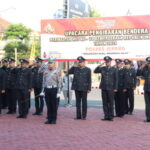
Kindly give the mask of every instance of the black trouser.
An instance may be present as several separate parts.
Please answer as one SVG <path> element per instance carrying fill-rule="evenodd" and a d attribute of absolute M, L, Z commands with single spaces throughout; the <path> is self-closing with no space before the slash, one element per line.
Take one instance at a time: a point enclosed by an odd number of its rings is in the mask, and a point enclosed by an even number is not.
<path fill-rule="evenodd" d="M 103 104 L 104 118 L 107 119 L 113 119 L 114 115 L 114 92 L 111 90 L 102 90 L 102 100 Z"/>
<path fill-rule="evenodd" d="M 36 113 L 42 113 L 43 111 L 44 104 L 43 97 L 44 96 L 40 96 L 40 94 L 42 90 L 41 88 L 34 88 L 35 99 L 35 103 Z"/>
<path fill-rule="evenodd" d="M 8 107 L 7 96 L 7 89 L 4 94 L 3 92 L 1 96 L 2 98 L 2 109 L 6 109 Z"/>
<path fill-rule="evenodd" d="M 19 115 L 23 116 L 27 116 L 29 107 L 29 91 L 27 90 L 17 90 L 18 94 L 17 92 L 18 97 L 19 111 Z"/>
<path fill-rule="evenodd" d="M 57 111 L 58 103 L 57 105 L 58 102 L 57 97 L 56 99 L 57 93 L 57 88 L 52 88 L 48 89 L 50 88 L 45 88 L 45 97 L 47 108 L 47 115 L 48 121 L 56 121 L 57 119 Z"/>
<path fill-rule="evenodd" d="M 127 92 L 125 94 L 125 111 L 126 115 L 128 112 L 131 113 L 133 112 L 134 106 L 134 90 L 132 89 L 127 89 Z"/>
<path fill-rule="evenodd" d="M 115 98 L 114 96 L 115 100 L 115 108 L 116 116 L 120 116 L 119 117 L 123 116 L 125 111 L 124 112 L 125 107 L 124 109 L 125 101 L 125 92 L 124 94 L 123 90 L 117 90 L 119 91 L 115 92 Z"/>
<path fill-rule="evenodd" d="M 76 102 L 76 112 L 77 118 L 86 118 L 87 114 L 87 91 L 79 91 L 75 90 Z M 82 113 L 81 110 L 81 101 L 82 103 Z"/>
<path fill-rule="evenodd" d="M 2 95 L 0 90 L 0 112 L 1 114 L 2 104 Z"/>
<path fill-rule="evenodd" d="M 16 93 L 17 91 L 14 89 L 7 89 L 7 96 L 8 104 L 8 108 L 9 112 L 16 112 L 16 107 L 17 103 L 16 105 L 17 98 Z"/>
<path fill-rule="evenodd" d="M 147 120 L 150 120 L 150 91 L 146 91 L 144 92 L 145 104 L 145 111 Z"/>

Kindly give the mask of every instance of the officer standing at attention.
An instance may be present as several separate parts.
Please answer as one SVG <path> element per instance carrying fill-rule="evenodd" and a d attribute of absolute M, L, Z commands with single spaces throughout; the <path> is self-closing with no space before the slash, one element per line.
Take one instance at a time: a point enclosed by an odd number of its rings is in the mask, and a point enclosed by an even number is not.
<path fill-rule="evenodd" d="M 6 93 L 5 92 L 6 80 L 6 75 L 5 71 L 1 68 L 0 69 L 0 113 L 1 115 L 2 103 L 2 94 Z"/>
<path fill-rule="evenodd" d="M 150 122 L 150 57 L 147 57 L 146 59 L 147 63 L 142 65 L 138 70 L 137 75 L 140 76 L 144 77 L 145 82 L 144 85 L 144 96 L 146 108 L 145 111 L 146 116 L 146 120 L 143 121 L 146 122 Z"/>
<path fill-rule="evenodd" d="M 124 93 L 125 91 L 125 113 L 131 115 L 132 115 L 134 108 L 134 91 L 136 87 L 136 71 L 132 68 L 131 64 L 132 66 L 132 62 L 130 60 L 126 59 L 124 60 L 125 66 L 125 88 Z"/>
<path fill-rule="evenodd" d="M 121 59 L 117 59 L 115 60 L 116 64 L 116 68 L 118 71 L 118 89 L 116 93 L 115 91 L 115 107 L 116 117 L 122 117 L 124 116 L 124 112 L 125 108 L 124 109 L 125 101 L 125 91 L 124 93 L 125 89 L 125 83 L 126 85 L 125 76 L 125 71 L 123 67 L 123 61 Z"/>
<path fill-rule="evenodd" d="M 3 58 L 5 59 L 2 59 L 1 63 L 2 61 L 2 68 L 1 66 L 2 69 L 5 73 L 5 78 L 7 81 L 8 71 L 8 67 L 9 63 L 8 62 L 8 58 Z M 7 91 L 5 89 L 5 93 L 2 93 L 1 97 L 2 95 L 2 109 L 7 109 L 8 105 L 7 95 Z M 6 81 L 5 82 L 6 84 Z"/>
<path fill-rule="evenodd" d="M 71 74 L 75 75 L 74 76 L 72 84 L 72 90 L 75 90 L 76 102 L 76 118 L 74 119 L 79 119 L 86 120 L 87 114 L 87 95 L 91 90 L 91 69 L 85 66 L 85 58 L 84 58 L 81 56 L 80 56 L 76 59 L 78 60 L 78 64 L 74 64 L 76 65 L 74 66 L 70 69 L 68 73 Z M 82 112 L 81 109 L 81 101 L 82 103 Z"/>
<path fill-rule="evenodd" d="M 104 62 L 103 64 L 98 66 L 94 71 L 94 73 L 101 73 L 101 79 L 100 88 L 102 91 L 102 100 L 103 104 L 104 118 L 101 120 L 104 120 L 113 121 L 114 115 L 114 92 L 117 92 L 118 86 L 118 73 L 116 68 L 112 67 L 111 68 L 111 64 L 112 58 L 108 56 L 105 56 L 104 58 L 106 66 L 103 66 Z"/>
<path fill-rule="evenodd" d="M 43 60 L 39 58 L 37 58 L 36 61 L 36 68 L 35 66 L 32 70 L 33 74 L 33 85 L 35 97 L 35 109 L 36 109 L 35 113 L 32 114 L 35 115 L 41 115 L 43 111 L 44 103 L 43 96 L 40 96 L 40 94 L 42 90 L 43 76 L 43 72 L 40 72 L 39 69 L 42 65 Z"/>
<path fill-rule="evenodd" d="M 20 67 L 17 73 L 17 79 L 16 84 L 18 97 L 19 111 L 19 116 L 16 118 L 27 118 L 28 111 L 29 107 L 29 92 L 31 92 L 32 86 L 32 72 L 30 68 L 28 68 L 28 66 L 29 62 L 25 59 L 21 59 L 19 60 L 21 64 L 21 69 Z"/>
<path fill-rule="evenodd" d="M 6 84 L 7 92 L 8 106 L 8 110 L 7 114 L 12 114 L 16 113 L 16 103 L 17 99 L 16 92 L 16 81 L 17 77 L 15 65 L 15 60 L 10 58 L 9 61 L 8 75 L 7 77 Z"/>
<path fill-rule="evenodd" d="M 62 83 L 61 72 L 61 70 L 60 69 L 55 67 L 55 60 L 54 58 L 50 58 L 48 63 L 48 67 L 46 67 L 43 73 L 43 88 L 45 93 L 45 97 L 47 108 L 47 122 L 46 120 L 45 124 L 56 124 L 57 118 L 57 113 L 58 99 L 60 96 L 60 92 L 62 91 L 60 91 Z"/>

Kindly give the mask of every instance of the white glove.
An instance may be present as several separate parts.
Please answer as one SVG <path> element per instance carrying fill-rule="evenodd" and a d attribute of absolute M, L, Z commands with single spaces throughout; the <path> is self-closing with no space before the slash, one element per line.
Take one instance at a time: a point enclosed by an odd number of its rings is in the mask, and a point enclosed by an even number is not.
<path fill-rule="evenodd" d="M 45 96 L 45 94 L 46 93 L 42 92 L 38 95 L 41 96 Z"/>
<path fill-rule="evenodd" d="M 57 93 L 56 98 L 60 98 L 60 93 Z"/>

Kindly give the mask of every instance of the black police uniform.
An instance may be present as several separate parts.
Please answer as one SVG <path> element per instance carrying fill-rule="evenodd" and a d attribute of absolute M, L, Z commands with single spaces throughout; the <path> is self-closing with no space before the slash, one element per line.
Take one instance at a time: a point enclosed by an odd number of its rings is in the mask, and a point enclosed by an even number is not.
<path fill-rule="evenodd" d="M 125 103 L 125 94 L 123 90 L 125 89 L 125 81 L 126 83 L 125 78 L 125 70 L 122 68 L 116 68 L 118 71 L 118 89 L 116 93 L 115 91 L 115 98 L 114 96 L 115 100 L 115 107 L 116 117 L 123 117 L 124 115 L 125 107 L 124 109 Z M 116 64 L 121 63 L 122 63 L 122 60 L 118 59 L 114 60 L 116 61 Z"/>
<path fill-rule="evenodd" d="M 114 90 L 117 90 L 118 88 L 118 73 L 116 68 L 109 66 L 111 67 L 103 66 L 105 67 L 98 66 L 94 71 L 94 73 L 101 73 L 101 79 L 100 88 L 102 91 L 102 100 L 103 104 L 104 118 L 103 120 L 113 120 L 114 114 Z M 107 62 L 112 60 L 109 56 L 107 56 L 103 58 Z"/>
<path fill-rule="evenodd" d="M 2 99 L 2 109 L 6 109 L 8 106 L 7 92 L 8 91 L 4 91 L 6 92 L 1 95 Z M 6 75 L 5 79 L 7 80 L 8 72 L 9 69 L 7 68 L 9 67 L 3 66 L 1 67 L 4 72 L 5 72 L 5 77 Z M 8 58 L 6 58 L 2 60 L 2 62 L 6 62 L 7 63 L 8 62 Z M 5 82 L 6 84 L 6 81 Z"/>
<path fill-rule="evenodd" d="M 0 68 L 0 112 L 1 114 L 2 104 L 2 97 L 3 99 L 1 91 L 4 90 L 5 90 L 6 86 L 5 88 L 6 84 L 5 81 L 6 83 L 6 74 L 4 70 Z"/>
<path fill-rule="evenodd" d="M 91 91 L 91 69 L 87 67 L 82 67 L 84 68 L 78 67 L 72 67 L 68 72 L 69 74 L 73 74 L 74 76 L 72 86 L 72 90 L 75 90 L 76 100 L 76 119 L 86 119 L 87 113 L 87 92 L 90 91 Z M 77 59 L 80 63 L 81 62 L 86 60 L 82 57 L 78 57 Z M 81 109 L 81 101 L 82 103 L 82 112 Z"/>
<path fill-rule="evenodd" d="M 16 108 L 17 102 L 16 104 L 17 100 L 17 96 L 16 92 L 17 94 L 16 86 L 17 72 L 16 68 L 8 68 L 8 74 L 6 82 L 7 99 L 8 101 L 8 113 L 6 114 L 11 114 L 16 113 Z M 15 60 L 13 59 L 9 59 L 9 62 L 15 62 Z"/>
<path fill-rule="evenodd" d="M 36 110 L 34 114 L 32 115 L 40 115 L 43 111 L 44 103 L 43 96 L 40 96 L 40 94 L 42 90 L 43 76 L 43 72 L 39 72 L 39 67 L 36 67 L 32 69 L 33 75 L 33 85 L 35 97 L 35 106 Z M 42 62 L 42 60 L 40 59 L 36 59 L 37 63 L 38 61 Z"/>
<path fill-rule="evenodd" d="M 25 69 L 19 68 L 17 75 L 17 80 L 16 84 L 18 96 L 17 100 L 18 98 L 19 110 L 19 114 L 18 118 L 26 118 L 28 113 L 29 105 L 29 91 L 32 87 L 32 70 L 29 68 L 23 68 Z M 23 63 L 28 63 L 28 61 L 24 59 L 21 59 L 20 62 Z"/>
<path fill-rule="evenodd" d="M 145 122 L 150 122 L 150 67 L 149 69 L 147 65 L 142 69 L 138 69 L 137 76 L 141 76 L 144 77 L 145 82 L 144 85 L 144 92 L 145 106 L 146 104 L 145 110 L 146 118 Z M 150 57 L 147 57 L 146 60 L 149 64 L 150 62 Z"/>
<path fill-rule="evenodd" d="M 136 73 L 135 69 L 131 68 L 129 69 L 125 68 L 125 88 L 127 91 L 125 93 L 125 113 L 128 114 L 132 114 L 134 109 L 134 90 L 136 87 Z M 124 62 L 126 64 L 131 64 L 131 61 L 127 59 L 125 59 Z"/>

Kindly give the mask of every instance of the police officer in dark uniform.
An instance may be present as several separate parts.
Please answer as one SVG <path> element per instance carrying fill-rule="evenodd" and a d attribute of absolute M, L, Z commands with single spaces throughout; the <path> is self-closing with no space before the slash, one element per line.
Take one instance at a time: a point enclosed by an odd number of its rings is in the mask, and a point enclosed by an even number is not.
<path fill-rule="evenodd" d="M 17 75 L 17 80 L 16 84 L 18 96 L 19 112 L 19 116 L 16 117 L 18 118 L 26 118 L 28 113 L 29 105 L 29 92 L 31 92 L 32 84 L 32 70 L 29 68 L 28 67 L 29 62 L 25 59 L 21 59 L 19 60 L 21 64 L 21 68 L 19 68 Z"/>
<path fill-rule="evenodd" d="M 43 60 L 39 58 L 37 58 L 36 61 L 36 68 L 35 66 L 32 70 L 33 74 L 33 85 L 35 97 L 35 106 L 36 110 L 34 114 L 33 112 L 33 115 L 41 115 L 41 114 L 43 111 L 44 103 L 43 96 L 40 96 L 40 94 L 42 90 L 43 76 L 43 72 L 40 72 L 39 70 L 42 65 Z"/>
<path fill-rule="evenodd" d="M 115 91 L 115 107 L 116 117 L 123 117 L 124 115 L 124 110 L 125 108 L 124 109 L 125 101 L 125 91 L 124 93 L 125 87 L 125 81 L 126 83 L 125 78 L 125 71 L 123 67 L 122 68 L 123 64 L 123 61 L 121 59 L 117 59 L 115 60 L 116 64 L 116 68 L 118 71 L 118 89 L 116 93 Z"/>
<path fill-rule="evenodd" d="M 5 79 L 7 80 L 8 70 L 8 64 L 9 66 L 8 59 L 10 58 L 6 58 L 2 59 L 1 63 L 2 61 L 2 67 L 1 67 L 4 72 L 5 72 L 5 77 L 6 75 Z M 2 94 L 2 109 L 7 109 L 8 105 L 7 95 L 7 91 L 4 91 L 6 92 Z M 6 84 L 6 81 L 5 82 Z"/>
<path fill-rule="evenodd" d="M 126 59 L 124 60 L 125 66 L 125 91 L 124 89 L 125 95 L 125 113 L 128 114 L 132 115 L 134 108 L 134 90 L 136 87 L 136 72 L 132 66 L 131 67 L 132 63 L 130 60 Z"/>
<path fill-rule="evenodd" d="M 16 103 L 17 99 L 16 92 L 17 94 L 16 89 L 16 84 L 17 74 L 15 66 L 15 60 L 10 58 L 9 61 L 9 65 L 7 78 L 6 83 L 7 94 L 8 106 L 8 110 L 7 114 L 12 114 L 16 113 Z"/>
<path fill-rule="evenodd" d="M 81 56 L 80 55 L 77 59 L 78 61 L 78 65 L 76 65 L 71 68 L 68 73 L 74 75 L 72 86 L 72 90 L 75 90 L 76 102 L 76 118 L 74 119 L 81 119 L 86 120 L 87 114 L 87 95 L 89 91 L 90 93 L 91 89 L 91 69 L 85 66 L 85 58 L 84 58 Z M 81 101 L 82 103 L 82 112 L 81 109 Z"/>
<path fill-rule="evenodd" d="M 104 62 L 103 64 L 98 66 L 94 71 L 94 73 L 101 73 L 101 79 L 100 88 L 102 91 L 102 100 L 103 104 L 104 118 L 101 120 L 104 120 L 113 121 L 114 115 L 114 92 L 117 92 L 118 86 L 118 74 L 117 69 L 111 66 L 111 64 L 112 58 L 108 56 L 104 57 L 104 58 L 106 66 L 103 66 Z"/>
<path fill-rule="evenodd" d="M 1 68 L 0 69 L 0 113 L 1 115 L 2 103 L 2 94 L 6 93 L 5 92 L 5 88 L 6 82 L 5 84 L 6 80 L 6 75 L 5 71 Z"/>
<path fill-rule="evenodd" d="M 144 85 L 144 96 L 146 108 L 145 111 L 146 116 L 146 120 L 143 121 L 146 122 L 150 122 L 150 57 L 147 57 L 146 59 L 147 63 L 142 65 L 138 70 L 137 75 L 140 76 L 144 77 L 145 82 Z"/>

